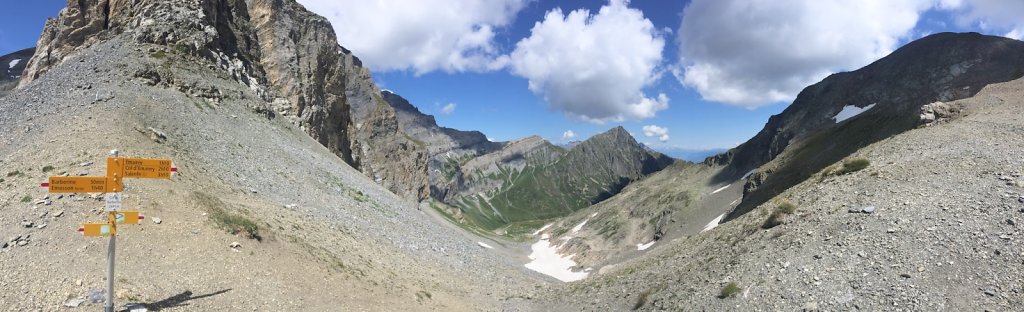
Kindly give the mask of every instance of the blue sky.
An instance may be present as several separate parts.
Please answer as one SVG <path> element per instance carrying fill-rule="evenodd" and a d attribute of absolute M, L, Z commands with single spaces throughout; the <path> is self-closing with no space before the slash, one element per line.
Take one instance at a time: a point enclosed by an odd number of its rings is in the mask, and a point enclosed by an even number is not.
<path fill-rule="evenodd" d="M 371 69 L 378 85 L 404 96 L 426 113 L 434 115 L 442 126 L 479 131 L 496 140 L 508 140 L 536 134 L 555 142 L 581 140 L 621 124 L 642 142 L 661 150 L 724 148 L 742 143 L 762 128 L 768 117 L 783 110 L 799 90 L 831 73 L 859 68 L 908 42 L 928 34 L 946 31 L 972 31 L 1019 39 L 1024 32 L 1024 0 L 967 0 L 767 1 L 711 0 L 677 1 L 653 0 L 570 1 L 476 0 L 366 1 L 298 0 L 311 10 L 328 18 L 337 30 L 340 44 L 354 51 Z M 64 1 L 16 1 L 0 12 L 0 54 L 34 45 L 46 17 L 55 16 Z"/>

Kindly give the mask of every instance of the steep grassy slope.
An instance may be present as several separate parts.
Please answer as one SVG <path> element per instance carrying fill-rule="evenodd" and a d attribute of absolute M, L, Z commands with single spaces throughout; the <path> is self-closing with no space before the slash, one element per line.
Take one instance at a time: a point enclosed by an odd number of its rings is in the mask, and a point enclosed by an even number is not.
<path fill-rule="evenodd" d="M 459 177 L 463 179 L 463 190 L 447 202 L 460 208 L 462 213 L 470 218 L 473 224 L 491 230 L 497 229 L 513 223 L 517 223 L 511 234 L 519 234 L 540 227 L 545 220 L 564 216 L 610 197 L 630 183 L 672 164 L 672 159 L 646 149 L 638 143 L 621 126 L 595 136 L 566 151 L 547 142 L 535 142 L 528 155 L 515 154 L 502 157 L 485 168 L 480 160 L 462 167 Z M 521 160 L 518 164 L 505 165 L 517 160 Z M 476 187 L 478 185 L 488 185 L 494 188 Z"/>

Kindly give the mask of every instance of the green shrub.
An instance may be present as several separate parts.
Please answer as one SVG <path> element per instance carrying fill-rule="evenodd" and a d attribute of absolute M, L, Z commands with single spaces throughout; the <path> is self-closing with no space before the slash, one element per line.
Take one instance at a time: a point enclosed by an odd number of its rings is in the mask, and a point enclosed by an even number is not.
<path fill-rule="evenodd" d="M 786 200 L 782 200 L 765 221 L 762 225 L 762 228 L 769 229 L 782 224 L 782 219 L 785 215 L 789 215 L 795 213 L 797 208 L 794 204 Z"/>
<path fill-rule="evenodd" d="M 862 170 L 866 168 L 870 165 L 870 161 L 868 159 L 860 158 L 855 159 L 844 162 L 841 168 L 834 172 L 834 175 L 843 175 Z"/>
<path fill-rule="evenodd" d="M 736 296 L 742 289 L 734 282 L 729 282 L 726 286 L 722 288 L 718 297 L 718 298 L 723 299 Z"/>
<path fill-rule="evenodd" d="M 25 195 L 21 200 L 22 203 L 28 203 L 32 201 L 32 197 L 28 195 Z"/>
<path fill-rule="evenodd" d="M 233 235 L 242 234 L 248 238 L 261 241 L 262 237 L 260 233 L 261 227 L 252 220 L 243 215 L 229 212 L 225 209 L 226 205 L 223 201 L 208 194 L 196 191 L 193 195 L 197 202 L 208 211 L 209 218 L 222 229 Z"/>
<path fill-rule="evenodd" d="M 45 173 L 53 170 L 54 168 L 53 166 L 47 165 L 48 166 L 44 166 L 41 170 Z"/>
<path fill-rule="evenodd" d="M 13 171 L 8 173 L 7 172 L 7 177 L 20 176 L 21 174 L 21 172 L 19 171 Z"/>

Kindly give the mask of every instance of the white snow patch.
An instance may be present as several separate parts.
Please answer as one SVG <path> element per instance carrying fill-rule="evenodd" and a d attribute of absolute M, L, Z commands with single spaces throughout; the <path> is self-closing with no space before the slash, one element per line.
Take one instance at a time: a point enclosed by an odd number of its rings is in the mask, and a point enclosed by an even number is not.
<path fill-rule="evenodd" d="M 723 214 L 717 217 L 707 224 L 703 230 L 701 232 L 709 231 L 710 230 L 718 226 L 722 219 L 725 217 L 726 213 L 723 213 Z"/>
<path fill-rule="evenodd" d="M 728 188 L 731 184 L 722 187 L 712 192 L 711 194 L 715 194 L 724 190 Z"/>
<path fill-rule="evenodd" d="M 482 247 L 489 249 L 493 249 L 493 247 L 485 243 L 481 242 L 478 241 L 477 244 Z"/>
<path fill-rule="evenodd" d="M 637 244 L 637 250 L 638 250 L 642 251 L 647 249 L 653 245 L 657 241 L 653 240 L 649 242 L 644 244 Z"/>
<path fill-rule="evenodd" d="M 388 92 L 394 94 L 394 92 L 388 89 L 381 89 L 382 94 L 384 92 Z"/>
<path fill-rule="evenodd" d="M 559 247 L 551 245 L 548 239 L 551 237 L 545 233 L 540 240 L 531 246 L 532 252 L 529 257 L 532 261 L 523 265 L 528 269 L 553 277 L 564 282 L 570 282 L 585 279 L 589 274 L 590 268 L 580 272 L 575 272 L 571 269 L 578 264 L 571 259 L 576 255 L 562 256 L 558 252 Z"/>
<path fill-rule="evenodd" d="M 844 106 L 842 110 L 838 114 L 833 117 L 835 119 L 835 123 L 839 123 L 843 121 L 856 116 L 874 107 L 878 103 L 873 103 L 861 108 L 857 107 L 853 105 Z"/>
<path fill-rule="evenodd" d="M 553 225 L 553 223 L 550 223 L 546 225 L 533 233 L 532 236 L 535 236 L 539 234 L 543 231 L 549 228 L 549 227 Z"/>
<path fill-rule="evenodd" d="M 575 226 L 572 230 L 572 234 L 573 232 L 574 234 L 581 230 L 584 225 L 589 221 L 589 218 L 579 224 Z"/>
<path fill-rule="evenodd" d="M 22 59 L 15 59 L 11 61 L 10 61 L 9 65 L 9 69 L 13 69 L 16 65 L 20 63 Z"/>
<path fill-rule="evenodd" d="M 751 175 L 756 172 L 756 169 L 753 169 L 744 175 L 741 179 L 741 180 L 745 180 L 746 179 Z"/>

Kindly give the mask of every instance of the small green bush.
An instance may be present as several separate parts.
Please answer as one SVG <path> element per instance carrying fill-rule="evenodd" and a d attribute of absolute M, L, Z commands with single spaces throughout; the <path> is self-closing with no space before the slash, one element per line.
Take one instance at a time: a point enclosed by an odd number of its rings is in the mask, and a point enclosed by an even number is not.
<path fill-rule="evenodd" d="M 32 201 L 32 197 L 28 195 L 25 195 L 21 200 L 22 203 L 28 203 Z"/>
<path fill-rule="evenodd" d="M 782 224 L 782 219 L 785 215 L 789 215 L 795 213 L 797 208 L 794 204 L 786 200 L 782 200 L 778 205 L 765 221 L 762 225 L 762 228 L 769 229 Z"/>
<path fill-rule="evenodd" d="M 200 192 L 195 192 L 194 197 L 200 205 L 204 207 L 208 212 L 208 216 L 219 227 L 233 235 L 241 233 L 246 237 L 254 240 L 261 241 L 262 237 L 260 232 L 261 228 L 257 223 L 243 215 L 229 212 L 224 209 L 226 205 L 223 201 L 208 194 Z"/>
<path fill-rule="evenodd" d="M 723 299 L 736 296 L 742 289 L 734 282 L 729 282 L 726 286 L 722 288 L 718 297 L 718 298 Z"/>
<path fill-rule="evenodd" d="M 868 159 L 860 158 L 855 159 L 844 162 L 841 168 L 834 172 L 834 175 L 843 175 L 851 173 L 862 170 L 866 168 L 870 165 L 870 161 Z"/>
<path fill-rule="evenodd" d="M 643 307 L 647 302 L 653 290 L 649 289 L 639 294 L 637 300 L 632 308 L 632 310 L 637 310 Z"/>
<path fill-rule="evenodd" d="M 41 170 L 45 173 L 53 170 L 54 168 L 53 166 L 47 165 L 48 166 L 44 166 Z"/>
<path fill-rule="evenodd" d="M 7 177 L 10 177 L 22 175 L 20 171 L 13 171 L 8 173 L 7 172 Z"/>

